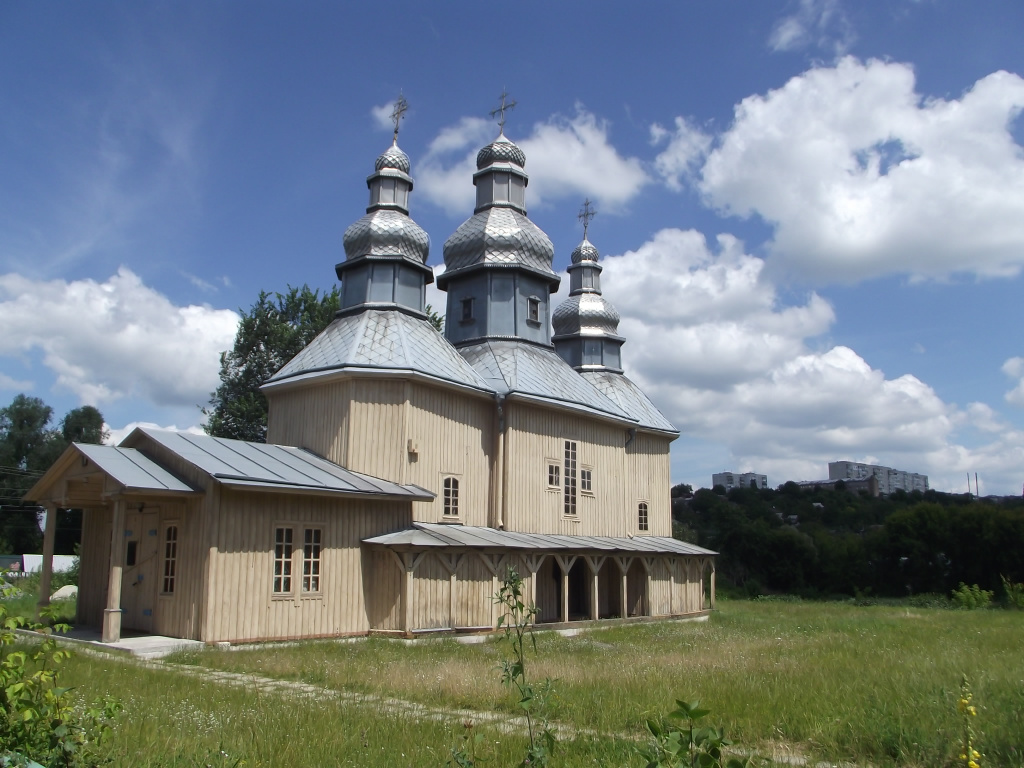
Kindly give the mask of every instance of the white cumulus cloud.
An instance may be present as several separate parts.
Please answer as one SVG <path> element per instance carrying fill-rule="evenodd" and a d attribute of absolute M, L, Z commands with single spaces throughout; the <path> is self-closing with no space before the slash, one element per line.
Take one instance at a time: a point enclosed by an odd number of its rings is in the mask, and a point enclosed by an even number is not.
<path fill-rule="evenodd" d="M 1018 381 L 1012 390 L 1006 392 L 1005 399 L 1015 405 L 1024 406 L 1024 357 L 1015 357 L 1007 360 L 1002 367 L 1002 371 L 1008 376 Z"/>
<path fill-rule="evenodd" d="M 163 295 L 142 283 L 138 276 L 124 267 L 102 284 L 93 280 L 61 281 L 36 281 L 13 273 L 0 276 L 0 326 L 6 330 L 0 340 L 0 356 L 20 356 L 36 348 L 42 351 L 44 365 L 55 372 L 58 386 L 75 394 L 83 403 L 100 404 L 135 395 L 158 405 L 193 405 L 205 401 L 218 382 L 219 353 L 231 347 L 239 319 L 235 312 L 198 305 L 176 306 Z"/>
<path fill-rule="evenodd" d="M 837 55 L 844 53 L 852 43 L 855 36 L 851 26 L 838 0 L 799 0 L 796 11 L 781 18 L 774 27 L 767 43 L 774 52 L 793 51 L 813 47 L 829 51 Z"/>
<path fill-rule="evenodd" d="M 921 278 L 940 278 L 959 273 L 993 276 L 1017 275 L 1024 264 L 1024 149 L 1016 142 L 1010 129 L 1024 107 L 1024 78 L 1000 71 L 979 80 L 958 99 L 924 98 L 916 92 L 913 69 L 905 64 L 844 58 L 832 67 L 818 67 L 793 78 L 779 89 L 746 98 L 736 107 L 734 123 L 719 139 L 702 168 L 700 187 L 707 201 L 721 212 L 747 217 L 756 214 L 775 227 L 770 245 L 773 261 L 812 281 L 853 281 L 894 273 Z"/>
<path fill-rule="evenodd" d="M 711 249 L 700 232 L 665 229 L 635 250 L 604 260 L 603 292 L 623 316 L 618 330 L 628 340 L 622 352 L 625 368 L 685 435 L 726 447 L 735 464 L 772 475 L 773 481 L 825 478 L 827 461 L 842 459 L 878 462 L 930 475 L 934 488 L 956 488 L 968 467 L 984 467 L 992 487 L 1015 488 L 1024 449 L 1024 438 L 986 405 L 974 402 L 963 409 L 943 401 L 931 386 L 910 374 L 888 377 L 847 346 L 829 346 L 823 339 L 835 320 L 833 308 L 813 292 L 801 302 L 782 303 L 761 259 L 746 253 L 738 239 L 722 234 Z M 1010 375 L 1024 375 L 1024 358 L 1005 366 Z"/>
<path fill-rule="evenodd" d="M 535 124 L 529 136 L 515 140 L 527 157 L 526 171 L 529 175 L 528 205 L 538 205 L 547 200 L 588 196 L 598 202 L 607 211 L 621 210 L 651 180 L 639 158 L 622 156 L 609 141 L 609 124 L 579 106 L 572 118 L 556 115 L 543 122 Z M 457 124 L 445 128 L 430 144 L 427 155 L 416 169 L 417 191 L 451 215 L 465 214 L 474 208 L 475 190 L 470 179 L 476 170 L 475 157 L 480 148 L 495 138 L 494 123 L 478 118 L 462 118 Z"/>

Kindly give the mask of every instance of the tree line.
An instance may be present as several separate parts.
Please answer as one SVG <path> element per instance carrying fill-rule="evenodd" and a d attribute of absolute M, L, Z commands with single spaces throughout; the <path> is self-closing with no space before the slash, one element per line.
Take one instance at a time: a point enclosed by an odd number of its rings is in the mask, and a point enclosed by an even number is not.
<path fill-rule="evenodd" d="M 18 394 L 7 407 L 0 408 L 0 553 L 15 554 L 42 552 L 42 535 L 38 522 L 39 506 L 22 502 L 23 497 L 72 442 L 100 444 L 107 438 L 102 414 L 95 406 L 88 405 L 70 410 L 55 425 L 53 409 L 39 398 Z M 58 510 L 55 554 L 72 554 L 80 538 L 81 510 Z"/>
<path fill-rule="evenodd" d="M 750 595 L 778 592 L 814 597 L 867 594 L 891 596 L 950 592 L 962 583 L 1002 593 L 1002 576 L 1014 582 L 1024 582 L 1024 498 L 979 499 L 967 494 L 897 491 L 887 497 L 874 498 L 864 493 L 821 487 L 804 488 L 791 482 L 778 489 L 701 489 L 691 495 L 687 486 L 676 486 L 671 493 L 675 536 L 720 552 L 717 568 L 719 583 Z"/>

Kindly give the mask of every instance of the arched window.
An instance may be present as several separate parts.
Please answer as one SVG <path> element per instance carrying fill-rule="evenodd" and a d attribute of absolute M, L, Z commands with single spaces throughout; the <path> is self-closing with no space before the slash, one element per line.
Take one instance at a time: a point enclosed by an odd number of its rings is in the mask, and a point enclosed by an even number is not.
<path fill-rule="evenodd" d="M 455 517 L 459 515 L 459 480 L 454 477 L 445 477 L 443 483 L 443 492 L 444 516 Z"/>
<path fill-rule="evenodd" d="M 638 530 L 642 531 L 646 531 L 649 529 L 648 506 L 647 502 L 640 502 L 638 506 Z"/>

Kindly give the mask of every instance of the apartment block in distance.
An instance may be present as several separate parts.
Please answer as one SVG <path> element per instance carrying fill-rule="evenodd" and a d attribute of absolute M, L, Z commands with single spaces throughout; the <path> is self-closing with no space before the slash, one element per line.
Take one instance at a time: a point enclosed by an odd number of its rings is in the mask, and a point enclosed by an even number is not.
<path fill-rule="evenodd" d="M 849 461 L 837 461 L 828 463 L 830 480 L 862 480 L 872 476 L 878 479 L 878 491 L 883 494 L 890 494 L 895 491 L 902 490 L 909 492 L 916 490 L 925 491 L 929 489 L 928 479 L 926 475 L 899 470 L 884 466 L 867 464 Z"/>
<path fill-rule="evenodd" d="M 719 485 L 724 486 L 727 491 L 737 487 L 742 488 L 750 488 L 752 480 L 758 489 L 764 489 L 768 487 L 766 475 L 762 475 L 750 472 L 746 473 L 720 472 L 712 474 L 712 487 Z"/>

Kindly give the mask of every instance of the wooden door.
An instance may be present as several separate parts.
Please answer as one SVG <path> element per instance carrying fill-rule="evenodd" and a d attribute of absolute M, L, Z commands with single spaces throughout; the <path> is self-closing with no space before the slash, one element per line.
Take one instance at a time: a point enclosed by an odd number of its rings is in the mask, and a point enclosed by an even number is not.
<path fill-rule="evenodd" d="M 121 595 L 122 623 L 123 628 L 149 632 L 153 631 L 159 568 L 159 526 L 160 520 L 158 509 L 148 507 L 140 511 L 126 512 L 124 541 L 125 553 Z"/>

